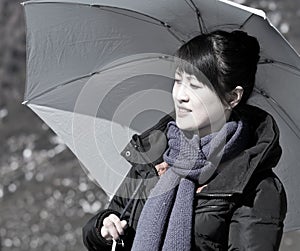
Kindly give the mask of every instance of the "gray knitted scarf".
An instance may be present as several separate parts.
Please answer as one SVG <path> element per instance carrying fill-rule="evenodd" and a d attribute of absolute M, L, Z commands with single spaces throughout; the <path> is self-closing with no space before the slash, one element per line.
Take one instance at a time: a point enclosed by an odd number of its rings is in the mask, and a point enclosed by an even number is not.
<path fill-rule="evenodd" d="M 169 168 L 166 173 L 161 176 L 158 182 L 151 192 L 150 196 L 147 200 L 140 216 L 132 249 L 134 251 L 166 251 L 189 251 L 192 247 L 193 204 L 196 187 L 208 181 L 215 172 L 218 163 L 232 158 L 244 150 L 248 141 L 248 130 L 245 123 L 240 120 L 227 122 L 220 131 L 211 134 L 201 138 L 197 135 L 188 138 L 176 125 L 175 121 L 169 122 L 167 135 L 168 139 L 168 148 L 163 157 L 165 162 L 169 164 Z"/>

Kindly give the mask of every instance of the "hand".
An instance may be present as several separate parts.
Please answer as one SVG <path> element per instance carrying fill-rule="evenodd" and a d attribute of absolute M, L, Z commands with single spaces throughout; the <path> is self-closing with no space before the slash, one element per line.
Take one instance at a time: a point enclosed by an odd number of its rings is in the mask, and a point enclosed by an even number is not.
<path fill-rule="evenodd" d="M 162 162 L 159 164 L 155 165 L 155 167 L 157 171 L 159 176 L 160 176 L 166 172 L 168 168 L 168 164 L 166 162 Z"/>
<path fill-rule="evenodd" d="M 201 192 L 203 188 L 207 186 L 207 184 L 202 186 L 201 186 L 197 188 L 196 193 L 200 193 Z"/>
<path fill-rule="evenodd" d="M 104 218 L 103 223 L 103 225 L 101 229 L 101 234 L 104 239 L 109 240 L 115 239 L 113 240 L 118 240 L 120 235 L 124 235 L 124 230 L 125 230 L 127 226 L 127 222 L 124 220 L 121 221 L 118 216 L 117 216 L 114 214 L 110 214 L 108 217 Z"/>

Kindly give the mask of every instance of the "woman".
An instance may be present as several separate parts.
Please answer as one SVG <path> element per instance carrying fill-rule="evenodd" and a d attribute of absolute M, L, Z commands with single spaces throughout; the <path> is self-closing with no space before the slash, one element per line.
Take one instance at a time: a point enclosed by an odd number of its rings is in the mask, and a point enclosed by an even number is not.
<path fill-rule="evenodd" d="M 120 214 L 129 200 L 115 196 L 108 209 L 101 211 L 88 222 L 83 230 L 83 240 L 88 250 L 110 250 L 114 244 L 118 250 L 278 250 L 283 232 L 283 223 L 286 213 L 286 198 L 283 186 L 272 170 L 280 159 L 279 133 L 276 123 L 270 115 L 258 108 L 246 104 L 254 85 L 260 48 L 256 39 L 241 31 L 227 32 L 221 30 L 197 36 L 182 46 L 175 55 L 180 59 L 175 76 L 173 95 L 176 116 L 175 121 L 171 116 L 167 116 L 151 129 L 139 136 L 135 135 L 129 145 L 125 148 L 123 155 L 133 166 L 128 176 L 132 178 L 148 178 L 145 183 L 139 190 L 140 194 L 150 195 L 148 199 L 136 199 L 129 207 L 125 216 L 120 219 Z M 149 141 L 152 149 L 160 153 L 160 157 L 156 159 L 151 156 L 149 164 L 137 164 L 138 156 L 150 148 Z M 136 188 L 136 184 L 124 183 L 120 189 L 130 196 Z M 160 177 L 155 185 L 152 177 Z M 168 141 L 160 140 L 166 135 Z M 134 150 L 135 154 L 124 154 Z"/>

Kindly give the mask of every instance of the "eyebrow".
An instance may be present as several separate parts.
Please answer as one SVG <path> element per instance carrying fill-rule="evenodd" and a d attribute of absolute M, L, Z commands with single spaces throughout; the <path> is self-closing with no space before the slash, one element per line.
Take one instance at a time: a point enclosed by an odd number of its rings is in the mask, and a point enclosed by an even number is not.
<path fill-rule="evenodd" d="M 176 71 L 175 74 L 175 79 L 182 79 L 182 73 Z M 185 77 L 189 80 L 187 81 L 195 80 L 199 80 L 195 77 L 197 76 L 191 75 Z"/>
<path fill-rule="evenodd" d="M 197 80 L 196 77 L 192 76 L 187 76 L 187 79 L 190 80 Z"/>
<path fill-rule="evenodd" d="M 194 76 L 187 76 L 186 78 L 189 80 L 194 79 L 198 79 Z M 181 78 L 182 78 L 182 74 L 178 72 L 175 72 L 175 76 L 177 76 Z"/>

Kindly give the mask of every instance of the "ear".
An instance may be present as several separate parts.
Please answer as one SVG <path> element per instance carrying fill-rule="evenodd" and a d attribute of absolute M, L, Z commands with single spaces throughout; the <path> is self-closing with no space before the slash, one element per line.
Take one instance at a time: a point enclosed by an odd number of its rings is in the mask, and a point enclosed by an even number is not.
<path fill-rule="evenodd" d="M 244 90 L 243 87 L 240 86 L 236 86 L 235 89 L 230 92 L 230 98 L 228 102 L 231 108 L 231 109 L 238 105 L 242 98 Z"/>

